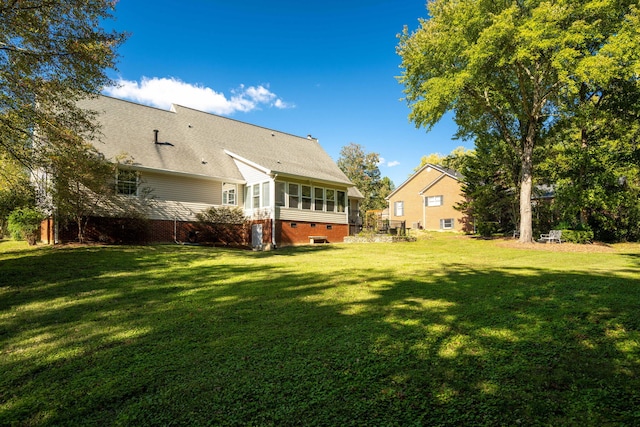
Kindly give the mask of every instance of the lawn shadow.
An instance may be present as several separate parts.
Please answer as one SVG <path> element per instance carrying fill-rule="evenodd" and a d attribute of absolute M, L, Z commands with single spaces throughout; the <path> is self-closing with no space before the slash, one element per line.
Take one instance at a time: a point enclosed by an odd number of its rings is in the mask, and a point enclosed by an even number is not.
<path fill-rule="evenodd" d="M 640 369 L 638 308 L 640 299 L 639 281 L 627 276 L 555 271 L 541 268 L 470 268 L 464 264 L 446 263 L 437 270 L 408 274 L 382 264 L 366 269 L 354 265 L 338 279 L 334 270 L 309 273 L 293 264 L 277 262 L 280 256 L 300 256 L 300 262 L 332 263 L 344 248 L 330 245 L 280 249 L 262 253 L 190 248 L 135 248 L 69 249 L 2 261 L 7 270 L 34 274 L 0 277 L 0 336 L 3 377 L 0 381 L 0 424 L 64 425 L 121 424 L 299 425 L 306 423 L 322 425 L 632 425 L 640 422 Z"/>

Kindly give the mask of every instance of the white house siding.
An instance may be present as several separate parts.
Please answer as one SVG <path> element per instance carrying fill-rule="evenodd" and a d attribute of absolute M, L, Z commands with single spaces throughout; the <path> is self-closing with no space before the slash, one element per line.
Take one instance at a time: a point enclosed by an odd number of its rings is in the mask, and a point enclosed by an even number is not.
<path fill-rule="evenodd" d="M 269 175 L 257 169 L 238 160 L 234 159 L 235 163 L 243 177 L 246 181 L 248 185 L 262 182 L 270 180 L 271 178 Z"/>
<path fill-rule="evenodd" d="M 157 200 L 161 200 L 218 205 L 222 203 L 222 182 L 176 175 L 161 174 L 148 172 L 143 172 L 141 175 L 142 182 L 141 187 L 150 189 L 150 196 Z"/>
<path fill-rule="evenodd" d="M 276 219 L 281 220 L 290 221 L 313 222 L 339 224 L 348 224 L 346 213 L 341 213 L 321 212 L 309 210 L 295 209 L 281 207 L 276 210 Z"/>
<path fill-rule="evenodd" d="M 188 222 L 197 220 L 196 214 L 205 210 L 213 206 L 214 205 L 171 201 L 155 201 L 152 205 L 148 216 L 149 219 L 158 220 L 171 220 L 186 221 Z"/>
<path fill-rule="evenodd" d="M 222 202 L 222 182 L 218 181 L 174 175 L 146 172 L 141 173 L 141 188 L 149 190 L 150 207 L 148 215 L 150 219 L 165 220 L 196 221 L 195 215 L 213 206 L 220 206 Z M 243 207 L 243 198 L 244 186 L 238 183 L 237 200 L 237 206 Z"/>

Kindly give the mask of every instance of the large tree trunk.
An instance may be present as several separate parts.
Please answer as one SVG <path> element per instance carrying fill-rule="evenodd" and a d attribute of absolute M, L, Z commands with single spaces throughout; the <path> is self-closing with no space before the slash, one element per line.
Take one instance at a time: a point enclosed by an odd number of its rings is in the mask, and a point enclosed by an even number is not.
<path fill-rule="evenodd" d="M 524 145 L 522 156 L 521 186 L 520 191 L 520 243 L 529 243 L 533 242 L 532 223 L 532 209 L 531 205 L 533 166 L 533 143 L 527 140 Z"/>

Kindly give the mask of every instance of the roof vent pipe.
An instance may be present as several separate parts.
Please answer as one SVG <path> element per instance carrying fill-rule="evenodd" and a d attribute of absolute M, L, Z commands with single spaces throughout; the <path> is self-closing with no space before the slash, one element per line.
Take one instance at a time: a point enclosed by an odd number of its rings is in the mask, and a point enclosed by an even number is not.
<path fill-rule="evenodd" d="M 158 136 L 159 130 L 155 129 L 154 131 L 153 129 L 154 135 L 154 143 L 157 144 L 159 143 L 158 138 Z"/>

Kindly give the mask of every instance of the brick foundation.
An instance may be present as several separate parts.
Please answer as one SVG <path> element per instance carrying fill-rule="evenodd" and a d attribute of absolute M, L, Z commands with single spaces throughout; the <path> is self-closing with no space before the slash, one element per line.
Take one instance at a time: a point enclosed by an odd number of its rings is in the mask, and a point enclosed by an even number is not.
<path fill-rule="evenodd" d="M 91 218 L 85 231 L 85 239 L 90 242 L 117 243 L 138 243 L 207 242 L 207 238 L 196 223 L 182 221 L 160 220 L 153 220 L 134 222 L 126 219 L 110 218 Z M 271 228 L 272 220 L 251 221 L 248 225 L 229 229 L 223 237 L 225 242 L 236 245 L 251 246 L 251 225 L 256 224 L 262 224 L 262 242 L 264 247 L 270 247 L 274 233 L 277 247 L 285 246 L 309 244 L 309 236 L 326 236 L 326 241 L 330 243 L 343 242 L 345 237 L 349 235 L 349 226 L 345 224 L 335 224 L 287 221 L 276 221 L 275 230 Z M 59 227 L 58 236 L 60 242 L 70 242 L 77 241 L 77 227 L 73 222 Z M 50 218 L 43 221 L 41 225 L 41 240 L 46 243 L 54 244 L 54 221 Z"/>
<path fill-rule="evenodd" d="M 287 246 L 294 245 L 309 244 L 309 236 L 326 236 L 328 243 L 339 243 L 343 242 L 344 238 L 349 235 L 349 226 L 346 224 L 335 224 L 288 221 L 276 221 L 276 240 L 279 246 Z"/>

